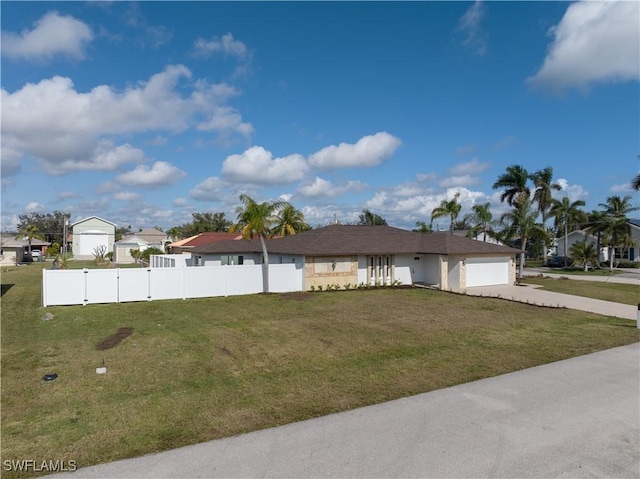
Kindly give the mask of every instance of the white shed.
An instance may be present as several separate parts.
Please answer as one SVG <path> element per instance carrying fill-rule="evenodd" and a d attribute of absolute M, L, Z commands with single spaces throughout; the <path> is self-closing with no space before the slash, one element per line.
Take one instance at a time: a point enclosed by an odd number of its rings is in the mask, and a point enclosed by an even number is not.
<path fill-rule="evenodd" d="M 105 252 L 113 251 L 113 247 L 115 242 L 115 234 L 116 224 L 95 216 L 94 216 L 77 221 L 71 225 L 73 236 L 73 240 L 72 251 L 75 259 L 93 259 L 96 248 L 105 247 Z"/>

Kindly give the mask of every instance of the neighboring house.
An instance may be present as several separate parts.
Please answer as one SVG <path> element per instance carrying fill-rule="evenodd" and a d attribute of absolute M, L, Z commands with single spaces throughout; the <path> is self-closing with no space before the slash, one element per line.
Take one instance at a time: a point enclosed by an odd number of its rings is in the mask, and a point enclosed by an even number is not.
<path fill-rule="evenodd" d="M 462 291 L 468 287 L 507 284 L 513 284 L 516 280 L 515 257 L 519 250 L 508 247 L 474 240 L 445 232 L 431 233 L 419 233 L 386 226 L 331 225 L 289 236 L 267 240 L 270 264 L 295 263 L 304 268 L 304 289 L 309 290 L 320 286 L 335 285 L 384 285 L 421 283 L 445 290 Z M 259 239 L 235 241 L 220 241 L 193 247 L 192 252 L 194 266 L 234 264 L 260 264 L 262 260 L 262 251 Z"/>
<path fill-rule="evenodd" d="M 205 232 L 194 236 L 168 244 L 171 254 L 189 254 L 195 248 L 203 245 L 221 241 L 236 240 L 242 239 L 242 235 L 238 233 L 218 232 Z"/>
<path fill-rule="evenodd" d="M 472 239 L 498 245 L 504 245 L 504 243 L 493 237 L 488 233 L 479 232 L 469 236 L 470 230 L 453 230 L 453 234 L 460 236 L 469 237 Z"/>
<path fill-rule="evenodd" d="M 25 262 L 28 258 L 29 246 L 28 240 L 22 238 L 18 238 L 14 235 L 3 235 L 0 239 L 0 264 L 5 265 Z M 41 255 L 46 254 L 46 250 L 50 243 L 33 238 L 31 244 L 31 251 L 40 251 Z"/>
<path fill-rule="evenodd" d="M 103 246 L 106 248 L 105 252 L 114 251 L 116 224 L 95 216 L 90 217 L 80 220 L 71 225 L 73 237 L 72 251 L 75 259 L 93 259 L 95 249 Z"/>
<path fill-rule="evenodd" d="M 632 244 L 626 247 L 617 247 L 614 251 L 614 258 L 617 260 L 624 260 L 640 262 L 640 219 L 630 219 L 626 221 L 629 224 Z M 574 243 L 582 241 L 586 239 L 595 245 L 597 244 L 597 237 L 582 230 L 571 231 L 567 236 L 568 252 Z M 564 236 L 557 239 L 557 254 L 561 256 L 570 256 L 570 254 L 565 254 L 564 247 Z M 599 261 L 604 262 L 608 261 L 608 248 L 604 246 L 601 248 Z"/>
<path fill-rule="evenodd" d="M 130 254 L 131 249 L 136 249 L 142 252 L 148 248 L 155 247 L 165 252 L 165 247 L 170 241 L 167 235 L 163 232 L 154 228 L 144 229 L 137 233 L 130 235 L 115 243 L 113 251 L 114 251 L 113 261 L 117 263 L 132 263 L 136 260 Z"/>
<path fill-rule="evenodd" d="M 567 234 L 567 252 L 565 252 L 565 245 L 564 236 L 557 239 L 556 250 L 558 256 L 571 256 L 570 252 L 573 245 L 586 240 L 594 245 L 594 248 L 597 244 L 597 237 L 583 230 L 575 230 Z M 604 262 L 608 261 L 608 250 L 606 246 L 601 246 L 598 259 L 600 262 Z"/>
<path fill-rule="evenodd" d="M 640 219 L 630 219 L 626 222 L 628 222 L 630 226 L 631 237 L 633 241 L 633 246 L 627 250 L 627 256 L 629 260 L 633 261 L 640 262 Z M 624 251 L 621 251 L 622 256 L 624 256 Z"/>

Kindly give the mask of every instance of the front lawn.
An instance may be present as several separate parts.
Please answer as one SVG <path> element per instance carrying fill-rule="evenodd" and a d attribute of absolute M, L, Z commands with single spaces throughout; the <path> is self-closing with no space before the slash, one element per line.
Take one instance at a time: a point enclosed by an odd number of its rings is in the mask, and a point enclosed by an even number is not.
<path fill-rule="evenodd" d="M 522 282 L 526 284 L 533 284 L 540 285 L 545 289 L 554 292 L 569 294 L 603 300 L 617 302 L 625 304 L 636 305 L 640 302 L 640 288 L 635 284 L 610 283 L 603 281 L 588 281 L 546 277 L 541 278 L 539 277 L 525 276 Z"/>
<path fill-rule="evenodd" d="M 549 309 L 492 298 L 470 297 L 423 289 L 403 289 L 260 295 L 119 304 L 40 308 L 41 264 L 10 268 L 2 274 L 2 460 L 75 460 L 79 467 L 116 460 L 314 417 L 428 391 L 639 341 L 640 335 L 633 321 L 562 309 Z M 4 472 L 4 477 L 24 477 L 34 473 Z M 48 382 L 41 380 L 47 373 L 58 373 L 57 379 Z M 108 373 L 96 375 L 96 368 L 105 365 Z"/>

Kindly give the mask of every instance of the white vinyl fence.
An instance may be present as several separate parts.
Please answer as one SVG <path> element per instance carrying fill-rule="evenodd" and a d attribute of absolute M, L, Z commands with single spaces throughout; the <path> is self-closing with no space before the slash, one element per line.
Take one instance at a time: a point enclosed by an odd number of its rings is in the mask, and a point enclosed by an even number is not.
<path fill-rule="evenodd" d="M 145 268 L 62 270 L 43 270 L 42 301 L 44 307 L 58 305 L 84 305 L 98 303 L 112 303 L 222 296 L 251 294 L 263 292 L 262 265 L 226 266 L 211 266 L 172 268 Z M 269 266 L 269 276 L 270 292 L 287 292 L 303 290 L 303 270 L 300 264 L 275 264 Z"/>

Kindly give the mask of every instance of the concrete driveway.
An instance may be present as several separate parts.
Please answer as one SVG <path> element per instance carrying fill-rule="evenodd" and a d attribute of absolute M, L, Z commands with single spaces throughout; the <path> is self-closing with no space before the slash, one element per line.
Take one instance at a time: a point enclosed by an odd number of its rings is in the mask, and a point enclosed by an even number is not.
<path fill-rule="evenodd" d="M 528 285 L 524 284 L 519 286 L 511 285 L 487 286 L 467 288 L 465 293 L 469 295 L 494 297 L 543 306 L 566 308 L 579 310 L 628 319 L 637 320 L 639 307 L 615 302 L 606 301 L 543 290 L 537 285 Z"/>
<path fill-rule="evenodd" d="M 341 478 L 605 478 L 638 478 L 640 474 L 640 344 L 635 344 L 360 409 L 133 459 L 80 469 L 76 472 L 51 476 L 58 478 Z"/>

